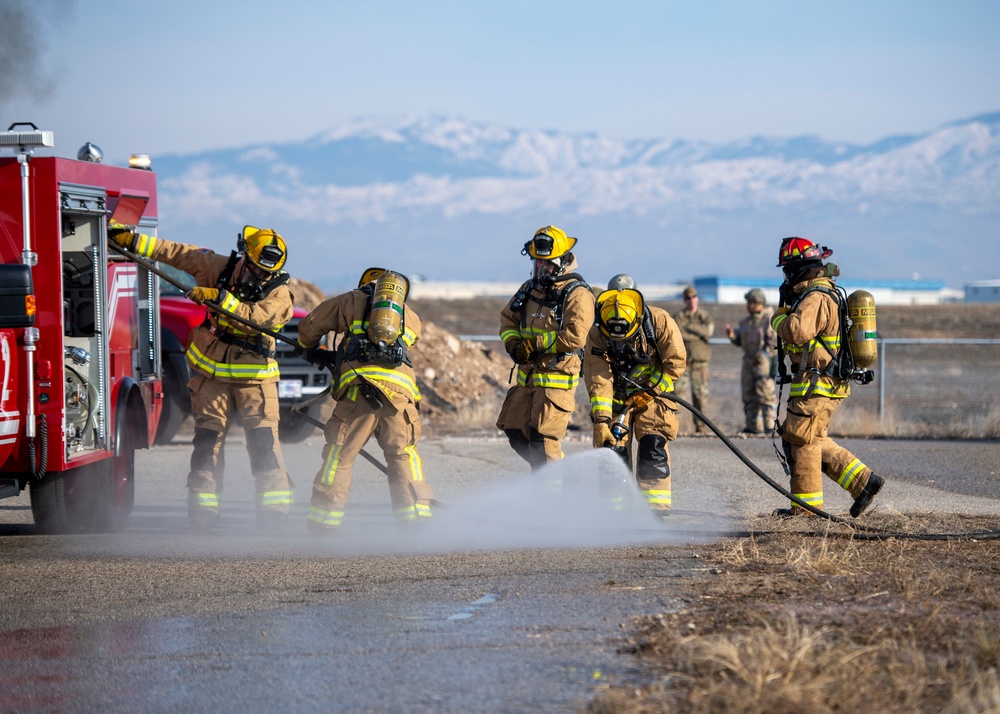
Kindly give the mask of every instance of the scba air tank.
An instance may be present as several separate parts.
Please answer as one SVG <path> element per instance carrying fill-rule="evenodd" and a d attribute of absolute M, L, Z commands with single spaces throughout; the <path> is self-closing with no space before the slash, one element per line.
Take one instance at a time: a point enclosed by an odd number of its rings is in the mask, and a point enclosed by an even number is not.
<path fill-rule="evenodd" d="M 404 304 L 408 293 L 409 280 L 401 274 L 386 270 L 376 279 L 367 334 L 372 343 L 387 345 L 392 344 L 400 337 L 403 327 Z"/>
<path fill-rule="evenodd" d="M 876 362 L 878 354 L 875 301 L 871 293 L 864 290 L 855 290 L 848 298 L 848 313 L 851 323 L 849 335 L 850 346 L 856 368 L 864 370 L 869 368 Z"/>

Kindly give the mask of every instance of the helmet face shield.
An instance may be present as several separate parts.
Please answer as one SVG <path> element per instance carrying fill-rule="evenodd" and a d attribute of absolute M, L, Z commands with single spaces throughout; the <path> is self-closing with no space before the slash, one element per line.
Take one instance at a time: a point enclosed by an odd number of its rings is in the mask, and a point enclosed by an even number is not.
<path fill-rule="evenodd" d="M 554 226 L 547 226 L 537 230 L 532 239 L 525 243 L 521 253 L 527 255 L 534 259 L 553 260 L 561 257 L 571 250 L 577 242 L 576 238 L 567 236 L 565 232 Z"/>

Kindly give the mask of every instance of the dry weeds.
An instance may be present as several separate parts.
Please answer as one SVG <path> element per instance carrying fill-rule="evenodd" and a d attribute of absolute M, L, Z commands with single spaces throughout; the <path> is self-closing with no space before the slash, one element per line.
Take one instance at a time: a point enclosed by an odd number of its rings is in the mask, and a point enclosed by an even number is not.
<path fill-rule="evenodd" d="M 900 712 L 1000 712 L 1000 572 L 996 541 L 891 539 L 864 542 L 823 530 L 797 533 L 798 524 L 719 543 L 703 555 L 716 566 L 709 577 L 693 578 L 683 586 L 684 609 L 638 620 L 635 631 L 619 652 L 636 657 L 635 681 L 610 686 L 592 699 L 586 711 L 604 714 L 637 714 L 641 712 L 738 712 L 742 713 L 887 711 Z M 872 524 L 881 528 L 960 533 L 1000 530 L 1000 518 L 912 516 L 886 514 Z"/>

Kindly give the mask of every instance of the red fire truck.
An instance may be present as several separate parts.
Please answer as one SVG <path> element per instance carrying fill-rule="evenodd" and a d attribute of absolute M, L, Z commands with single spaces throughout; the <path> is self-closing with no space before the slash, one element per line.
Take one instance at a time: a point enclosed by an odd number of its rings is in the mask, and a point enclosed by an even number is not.
<path fill-rule="evenodd" d="M 107 251 L 107 224 L 113 219 L 153 235 L 157 227 L 156 176 L 147 169 L 102 165 L 99 149 L 88 143 L 74 159 L 34 156 L 35 149 L 54 146 L 52 132 L 40 131 L 32 124 L 15 124 L 0 134 L 0 154 L 12 148 L 14 156 L 0 156 L 0 393 L 0 498 L 13 497 L 28 487 L 36 527 L 41 533 L 111 532 L 123 529 L 134 502 L 135 450 L 152 445 L 162 406 L 158 281 L 148 271 Z"/>

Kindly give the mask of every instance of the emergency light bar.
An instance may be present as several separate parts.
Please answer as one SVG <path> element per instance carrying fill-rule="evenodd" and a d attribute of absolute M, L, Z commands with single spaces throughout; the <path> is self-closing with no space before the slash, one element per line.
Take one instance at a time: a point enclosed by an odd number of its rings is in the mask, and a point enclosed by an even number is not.
<path fill-rule="evenodd" d="M 6 148 L 10 147 L 24 149 L 46 147 L 54 147 L 54 135 L 52 131 L 41 131 L 33 124 L 29 122 L 12 123 L 6 132 L 0 132 L 0 148 Z M 13 131 L 16 126 L 32 126 L 33 131 Z"/>

